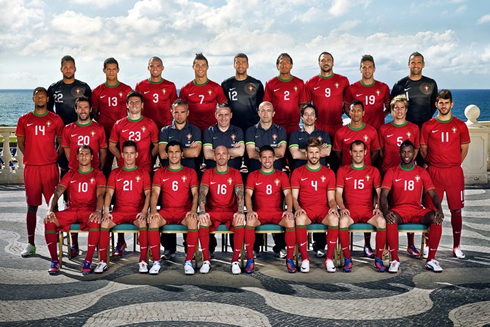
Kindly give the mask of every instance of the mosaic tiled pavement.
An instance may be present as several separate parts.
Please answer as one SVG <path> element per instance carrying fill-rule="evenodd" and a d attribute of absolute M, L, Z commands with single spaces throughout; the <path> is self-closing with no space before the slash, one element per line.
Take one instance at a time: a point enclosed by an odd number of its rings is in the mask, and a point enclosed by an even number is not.
<path fill-rule="evenodd" d="M 208 326 L 321 326 L 342 325 L 357 326 L 380 325 L 434 325 L 481 326 L 490 324 L 490 189 L 467 189 L 462 244 L 467 257 L 464 261 L 453 258 L 451 250 L 452 238 L 449 217 L 445 223 L 438 258 L 445 272 L 437 274 L 424 270 L 423 261 L 408 258 L 403 250 L 406 246 L 406 236 L 400 236 L 402 269 L 398 275 L 376 273 L 372 267 L 374 261 L 361 256 L 361 235 L 355 235 L 354 271 L 349 274 L 338 272 L 330 275 L 322 269 L 323 260 L 311 256 L 312 268 L 309 274 L 287 274 L 283 261 L 274 257 L 271 251 L 260 254 L 255 274 L 234 276 L 230 272 L 230 253 L 216 252 L 209 275 L 184 276 L 182 267 L 183 261 L 182 247 L 178 247 L 179 254 L 171 261 L 164 262 L 162 272 L 157 276 L 137 274 L 138 253 L 127 252 L 123 258 L 114 260 L 107 272 L 101 275 L 81 276 L 80 271 L 82 259 L 64 260 L 62 272 L 56 276 L 48 276 L 49 258 L 43 235 L 42 219 L 47 207 L 39 208 L 36 234 L 37 255 L 24 259 L 19 255 L 25 244 L 25 200 L 23 187 L 17 186 L 0 186 L 0 324 L 12 326 L 37 325 L 108 326 L 121 325 Z M 86 246 L 86 236 L 80 235 L 80 243 L 83 250 Z M 451 216 L 445 205 L 445 217 Z M 127 237 L 128 243 L 132 243 L 132 237 Z"/>

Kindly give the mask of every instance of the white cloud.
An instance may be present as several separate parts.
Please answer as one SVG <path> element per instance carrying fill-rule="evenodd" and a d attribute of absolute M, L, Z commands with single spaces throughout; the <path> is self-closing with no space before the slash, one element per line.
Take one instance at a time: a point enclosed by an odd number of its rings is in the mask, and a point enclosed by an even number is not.
<path fill-rule="evenodd" d="M 477 22 L 478 24 L 482 24 L 490 22 L 490 14 L 486 15 L 485 15 L 479 18 Z"/>
<path fill-rule="evenodd" d="M 99 8 L 105 8 L 117 4 L 121 1 L 119 0 L 69 0 L 69 2 L 79 5 L 88 6 L 93 6 Z"/>

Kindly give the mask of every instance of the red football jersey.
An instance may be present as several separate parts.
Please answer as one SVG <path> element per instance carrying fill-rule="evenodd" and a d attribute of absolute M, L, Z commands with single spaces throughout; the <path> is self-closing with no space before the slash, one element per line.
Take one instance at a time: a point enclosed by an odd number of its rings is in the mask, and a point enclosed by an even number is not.
<path fill-rule="evenodd" d="M 209 211 L 217 210 L 222 211 L 229 211 L 236 212 L 238 207 L 235 192 L 235 187 L 243 184 L 241 175 L 239 171 L 233 168 L 229 167 L 227 171 L 223 173 L 216 172 L 216 168 L 206 170 L 203 174 L 201 184 L 209 187 L 209 191 L 207 197 L 206 210 Z"/>
<path fill-rule="evenodd" d="M 275 111 L 274 119 L 274 123 L 283 126 L 299 126 L 300 114 L 299 105 L 306 104 L 308 101 L 308 97 L 305 91 L 303 80 L 296 77 L 292 76 L 290 80 L 286 81 L 276 77 L 266 82 L 263 101 L 268 101 L 272 103 Z"/>
<path fill-rule="evenodd" d="M 136 159 L 136 165 L 151 172 L 152 168 L 151 147 L 153 142 L 158 142 L 158 128 L 152 119 L 143 116 L 139 119 L 134 121 L 129 119 L 128 117 L 118 120 L 111 131 L 110 142 L 119 143 L 120 150 L 122 153 L 122 144 L 127 140 L 133 140 L 137 145 L 138 156 Z M 121 155 L 118 161 L 118 166 L 123 167 L 123 159 Z"/>
<path fill-rule="evenodd" d="M 371 126 L 365 123 L 364 123 L 362 127 L 358 129 L 355 129 L 350 126 L 350 124 L 343 127 L 337 131 L 334 138 L 333 151 L 342 152 L 342 156 L 341 165 L 348 165 L 352 163 L 352 157 L 350 153 L 350 146 L 353 141 L 358 140 L 363 141 L 366 145 L 366 149 L 367 153 L 365 157 L 365 165 L 371 165 L 371 154 L 370 156 L 371 151 L 380 149 L 378 135 L 375 129 Z"/>
<path fill-rule="evenodd" d="M 202 84 L 198 84 L 193 80 L 184 86 L 180 91 L 180 98 L 187 102 L 189 106 L 189 113 L 188 121 L 191 125 L 195 125 L 203 131 L 216 123 L 215 112 L 217 103 L 227 103 L 227 99 L 220 85 L 210 80 Z"/>
<path fill-rule="evenodd" d="M 390 168 L 399 165 L 401 161 L 399 151 L 399 147 L 404 140 L 410 140 L 414 145 L 415 149 L 420 149 L 420 131 L 417 125 L 407 121 L 405 124 L 397 125 L 392 122 L 382 125 L 379 129 L 379 140 L 380 146 L 383 152 L 382 165 L 382 171 L 385 172 Z"/>
<path fill-rule="evenodd" d="M 62 135 L 64 124 L 62 120 L 57 114 L 48 111 L 45 115 L 40 116 L 32 112 L 22 115 L 19 119 L 17 124 L 16 133 L 17 137 L 24 137 L 25 143 L 25 147 L 23 155 L 23 161 L 24 165 L 49 165 L 57 162 L 58 156 L 55 146 L 55 142 L 57 137 Z"/>
<path fill-rule="evenodd" d="M 106 184 L 106 178 L 100 170 L 92 168 L 90 171 L 85 173 L 81 172 L 77 169 L 70 169 L 68 173 L 65 174 L 58 185 L 68 190 L 69 202 L 69 208 L 72 210 L 86 210 L 90 211 L 96 209 L 97 201 L 97 189 L 101 187 L 105 188 Z"/>
<path fill-rule="evenodd" d="M 464 122 L 453 116 L 450 121 L 444 122 L 440 121 L 436 118 L 432 118 L 432 119 L 423 124 L 421 135 L 421 145 L 427 145 L 428 149 L 426 160 L 430 165 L 441 168 L 446 168 L 456 166 L 460 166 L 462 163 L 461 158 L 461 144 L 470 144 L 470 137 L 468 128 Z"/>
<path fill-rule="evenodd" d="M 315 105 L 318 111 L 318 115 L 316 123 L 321 126 L 326 125 L 342 125 L 342 119 L 344 104 L 343 102 L 346 89 L 349 86 L 349 82 L 347 78 L 339 74 L 335 74 L 330 77 L 322 77 L 320 74 L 313 77 L 305 83 L 305 89 L 307 94 L 307 98 Z"/>
<path fill-rule="evenodd" d="M 279 170 L 275 170 L 270 173 L 265 173 L 260 170 L 256 170 L 248 175 L 245 188 L 253 190 L 253 211 L 272 211 L 283 210 L 283 191 L 290 188 L 290 185 L 288 177 L 285 173 Z"/>
<path fill-rule="evenodd" d="M 360 208 L 361 207 L 372 210 L 373 208 L 373 190 L 381 186 L 381 177 L 379 171 L 374 166 L 366 165 L 361 168 L 355 168 L 350 165 L 347 165 L 340 167 L 337 173 L 337 188 L 343 188 L 343 192 L 344 204 L 347 209 L 356 207 Z"/>
<path fill-rule="evenodd" d="M 144 106 L 142 111 L 143 115 L 154 120 L 159 130 L 163 127 L 171 124 L 172 121 L 171 108 L 172 103 L 177 99 L 177 93 L 175 84 L 173 82 L 163 79 L 159 82 L 153 82 L 148 79 L 146 79 L 136 84 L 135 90 L 141 93 L 143 97 Z"/>
<path fill-rule="evenodd" d="M 335 191 L 336 185 L 336 180 L 334 172 L 330 169 L 324 166 L 320 166 L 320 168 L 316 170 L 311 170 L 306 164 L 294 170 L 291 179 L 291 189 L 299 189 L 299 204 L 303 209 L 307 208 L 317 212 L 321 212 L 328 208 L 328 204 L 327 195 L 328 191 Z"/>
<path fill-rule="evenodd" d="M 160 186 L 162 209 L 175 208 L 183 209 L 189 211 L 192 207 L 192 196 L 191 189 L 194 187 L 199 187 L 198 179 L 195 170 L 182 166 L 181 169 L 173 170 L 168 167 L 161 168 L 156 171 L 153 180 L 153 186 Z"/>
<path fill-rule="evenodd" d="M 363 121 L 377 129 L 384 124 L 384 104 L 390 102 L 390 91 L 388 86 L 384 83 L 377 81 L 370 85 L 364 85 L 361 81 L 357 81 L 349 86 L 346 91 L 344 100 L 347 105 L 350 105 L 354 99 L 363 102 L 365 113 Z"/>
<path fill-rule="evenodd" d="M 409 206 L 421 208 L 422 206 L 421 202 L 423 194 L 431 190 L 435 189 L 430 177 L 427 171 L 419 166 L 415 165 L 410 169 L 406 170 L 402 168 L 398 165 L 389 169 L 386 173 L 383 180 L 382 188 L 390 190 L 390 208 L 395 208 L 399 206 Z"/>
<path fill-rule="evenodd" d="M 88 145 L 92 148 L 93 154 L 93 158 L 91 163 L 93 168 L 100 168 L 99 150 L 108 148 L 104 129 L 101 125 L 94 121 L 90 121 L 87 125 L 81 125 L 76 122 L 71 123 L 66 126 L 63 131 L 62 148 L 70 148 L 69 169 L 78 169 L 79 165 L 77 159 L 77 154 L 78 150 L 81 145 Z"/>
<path fill-rule="evenodd" d="M 115 208 L 119 210 L 123 210 L 127 212 L 139 212 L 143 209 L 145 200 L 144 192 L 151 189 L 151 181 L 150 176 L 147 170 L 137 167 L 128 170 L 123 167 L 121 167 L 111 171 L 108 179 L 107 188 L 111 188 L 115 190 L 115 197 L 116 199 Z"/>
<path fill-rule="evenodd" d="M 95 88 L 92 93 L 91 98 L 92 107 L 97 108 L 99 114 L 98 123 L 104 127 L 107 135 L 109 135 L 113 125 L 118 120 L 127 116 L 126 96 L 132 89 L 131 87 L 123 83 L 119 82 L 116 86 L 109 86 L 104 83 Z"/>

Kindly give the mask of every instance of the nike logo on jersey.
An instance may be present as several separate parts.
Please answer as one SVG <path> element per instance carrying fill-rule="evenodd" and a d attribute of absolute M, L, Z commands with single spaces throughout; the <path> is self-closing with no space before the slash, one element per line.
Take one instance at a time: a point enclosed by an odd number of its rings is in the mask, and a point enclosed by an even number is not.
<path fill-rule="evenodd" d="M 259 135 L 255 135 L 255 138 L 259 138 L 261 136 Z"/>
<path fill-rule="evenodd" d="M 343 142 L 346 142 L 350 140 L 352 138 L 348 138 L 343 140 L 345 141 Z"/>
<path fill-rule="evenodd" d="M 71 183 L 76 183 L 78 181 L 76 180 L 72 181 L 69 182 Z"/>
<path fill-rule="evenodd" d="M 78 135 L 79 134 L 71 134 L 71 137 L 74 137 Z"/>
<path fill-rule="evenodd" d="M 117 179 L 117 182 L 119 182 L 125 179 L 123 178 L 119 178 L 121 179 Z"/>
<path fill-rule="evenodd" d="M 299 140 L 303 140 L 305 138 L 299 138 Z"/>
<path fill-rule="evenodd" d="M 169 136 L 169 140 L 170 139 L 174 138 L 174 136 Z"/>
<path fill-rule="evenodd" d="M 314 90 L 316 90 L 320 88 L 321 87 L 314 87 Z"/>
<path fill-rule="evenodd" d="M 236 89 L 236 87 L 232 87 L 234 88 L 230 88 L 230 91 L 232 91 Z"/>
<path fill-rule="evenodd" d="M 360 94 L 356 94 L 356 97 L 359 97 L 363 95 L 362 93 Z"/>
<path fill-rule="evenodd" d="M 217 183 L 218 182 L 215 182 L 211 181 L 210 184 L 213 185 Z"/>
<path fill-rule="evenodd" d="M 219 138 L 217 137 L 213 137 L 213 140 Z"/>
<path fill-rule="evenodd" d="M 165 182 L 169 180 L 169 178 L 165 178 L 167 179 L 164 179 L 161 181 Z"/>
<path fill-rule="evenodd" d="M 390 134 L 386 136 L 389 138 L 391 137 L 395 134 Z"/>
<path fill-rule="evenodd" d="M 192 96 L 196 93 L 190 93 L 189 96 Z"/>
<path fill-rule="evenodd" d="M 405 93 L 406 92 L 410 90 L 412 88 L 408 87 L 410 88 L 404 88 Z"/>
<path fill-rule="evenodd" d="M 151 91 L 145 91 L 144 94 L 147 94 Z"/>
<path fill-rule="evenodd" d="M 346 180 L 349 180 L 353 178 L 354 177 L 346 177 Z"/>
<path fill-rule="evenodd" d="M 101 99 L 106 97 L 108 95 L 101 95 L 100 97 Z"/>
<path fill-rule="evenodd" d="M 434 133 L 438 132 L 438 130 L 433 130 L 432 133 Z"/>
<path fill-rule="evenodd" d="M 280 88 L 278 89 L 274 89 L 274 92 L 276 92 L 280 90 Z"/>
<path fill-rule="evenodd" d="M 35 124 L 33 123 L 30 123 L 26 124 L 26 126 L 30 126 Z"/>
<path fill-rule="evenodd" d="M 262 182 L 261 182 L 257 183 L 254 184 L 257 186 L 262 184 Z"/>
<path fill-rule="evenodd" d="M 128 129 L 127 129 L 121 131 L 124 133 L 128 131 Z"/>
<path fill-rule="evenodd" d="M 395 182 L 399 182 L 402 181 L 402 178 L 398 179 L 395 179 Z"/>
<path fill-rule="evenodd" d="M 309 178 L 301 178 L 301 181 L 304 181 L 308 179 Z"/>

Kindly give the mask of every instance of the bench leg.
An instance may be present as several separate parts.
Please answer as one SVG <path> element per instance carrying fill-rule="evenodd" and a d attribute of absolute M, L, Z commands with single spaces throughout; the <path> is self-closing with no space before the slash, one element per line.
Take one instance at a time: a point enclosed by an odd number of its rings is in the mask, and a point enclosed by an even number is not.
<path fill-rule="evenodd" d="M 58 249 L 58 256 L 60 267 L 61 269 L 62 265 L 63 249 L 63 232 L 61 231 L 59 231 Z"/>

